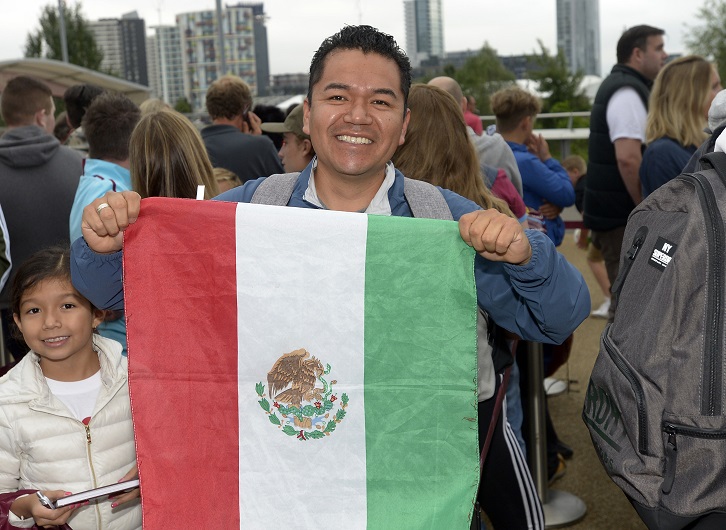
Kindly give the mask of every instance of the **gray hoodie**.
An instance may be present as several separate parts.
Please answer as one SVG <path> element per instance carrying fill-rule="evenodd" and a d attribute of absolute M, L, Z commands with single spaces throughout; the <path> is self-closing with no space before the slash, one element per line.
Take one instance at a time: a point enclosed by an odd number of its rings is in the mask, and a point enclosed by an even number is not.
<path fill-rule="evenodd" d="M 59 144 L 57 139 L 38 126 L 31 125 L 9 129 L 0 139 L 0 204 L 5 215 L 11 244 L 10 248 L 13 270 L 17 269 L 32 253 L 54 244 L 69 245 L 68 222 L 71 208 L 82 170 L 82 158 L 80 154 Z M 0 308 L 8 308 L 10 281 L 0 293 Z"/>

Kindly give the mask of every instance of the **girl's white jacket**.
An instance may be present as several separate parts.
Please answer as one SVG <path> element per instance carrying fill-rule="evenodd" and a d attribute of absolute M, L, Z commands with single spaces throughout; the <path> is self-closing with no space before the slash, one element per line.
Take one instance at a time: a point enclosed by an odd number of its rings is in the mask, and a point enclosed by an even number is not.
<path fill-rule="evenodd" d="M 117 482 L 135 465 L 135 447 L 129 397 L 127 359 L 121 355 L 121 344 L 94 334 L 94 347 L 99 353 L 102 386 L 88 427 L 70 413 L 63 403 L 51 393 L 39 366 L 39 357 L 32 350 L 0 380 L 0 492 L 11 492 L 20 489 L 61 490 L 76 492 Z M 76 510 L 67 523 L 75 530 L 129 530 L 141 528 L 141 509 L 139 499 L 111 510 L 112 500 L 102 498 Z M 19 527 L 32 527 L 33 519 L 17 522 L 13 517 L 12 524 Z"/>

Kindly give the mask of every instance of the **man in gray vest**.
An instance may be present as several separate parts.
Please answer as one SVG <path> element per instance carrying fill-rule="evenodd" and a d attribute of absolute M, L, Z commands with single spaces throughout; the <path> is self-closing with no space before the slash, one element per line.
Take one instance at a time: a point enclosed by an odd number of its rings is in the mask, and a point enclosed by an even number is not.
<path fill-rule="evenodd" d="M 601 85 L 596 95 L 591 114 L 587 176 L 584 199 L 584 224 L 591 230 L 593 245 L 602 251 L 610 282 L 614 282 L 618 272 L 621 248 L 628 215 L 641 200 L 639 173 L 644 145 L 648 100 L 652 83 L 665 62 L 667 55 L 664 49 L 663 30 L 645 25 L 631 27 L 623 33 L 617 44 L 617 63 Z"/>

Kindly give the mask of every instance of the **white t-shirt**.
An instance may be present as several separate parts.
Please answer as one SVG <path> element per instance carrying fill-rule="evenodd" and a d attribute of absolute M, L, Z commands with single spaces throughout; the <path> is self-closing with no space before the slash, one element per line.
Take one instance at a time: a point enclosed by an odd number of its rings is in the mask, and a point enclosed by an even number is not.
<path fill-rule="evenodd" d="M 633 87 L 624 87 L 617 90 L 609 100 L 606 112 L 606 117 L 611 143 L 620 138 L 636 139 L 641 141 L 641 143 L 645 143 L 645 133 L 647 114 L 647 110 L 641 98 Z"/>
<path fill-rule="evenodd" d="M 726 128 L 719 136 L 715 142 L 714 149 L 715 152 L 726 152 Z"/>
<path fill-rule="evenodd" d="M 82 421 L 91 416 L 95 407 L 96 401 L 102 385 L 100 371 L 86 379 L 80 381 L 70 382 L 62 382 L 46 378 L 47 383 L 51 391 L 69 410 L 78 420 Z"/>

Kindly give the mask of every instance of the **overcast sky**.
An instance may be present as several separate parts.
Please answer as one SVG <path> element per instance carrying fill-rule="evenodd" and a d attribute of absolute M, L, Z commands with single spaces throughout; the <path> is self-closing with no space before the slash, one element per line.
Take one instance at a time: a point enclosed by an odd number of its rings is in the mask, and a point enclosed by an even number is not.
<path fill-rule="evenodd" d="M 271 74 L 307 72 L 312 55 L 324 38 L 334 33 L 346 24 L 370 24 L 394 36 L 401 47 L 405 49 L 405 33 L 403 0 L 265 0 Z M 556 0 L 443 0 L 445 47 L 447 51 L 479 49 L 486 41 L 502 55 L 528 53 L 537 50 L 537 38 L 553 51 L 556 45 Z M 617 40 L 625 28 L 637 24 L 649 24 L 666 29 L 666 49 L 669 53 L 686 52 L 683 40 L 689 28 L 698 25 L 696 13 L 702 2 L 698 0 L 600 0 L 600 9 L 602 70 L 607 72 L 615 62 L 615 48 Z M 88 19 L 117 18 L 134 9 L 146 22 L 147 28 L 159 24 L 174 24 L 176 13 L 215 9 L 215 0 L 86 0 L 82 5 L 82 11 Z M 57 0 L 3 0 L 0 21 L 0 61 L 22 57 L 26 35 L 38 27 L 38 19 L 45 4 L 57 5 Z M 66 0 L 66 5 L 72 5 L 75 0 Z"/>

